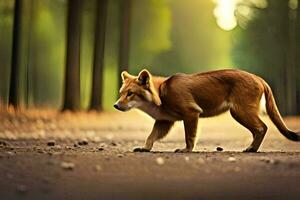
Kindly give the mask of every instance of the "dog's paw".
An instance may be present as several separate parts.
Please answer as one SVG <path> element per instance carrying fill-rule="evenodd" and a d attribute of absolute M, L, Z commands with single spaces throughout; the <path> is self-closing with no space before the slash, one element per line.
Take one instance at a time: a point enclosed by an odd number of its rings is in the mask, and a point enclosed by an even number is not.
<path fill-rule="evenodd" d="M 142 147 L 136 147 L 138 148 L 134 148 L 133 151 L 134 152 L 150 152 L 150 150 L 148 149 L 146 149 Z"/>
<path fill-rule="evenodd" d="M 193 151 L 186 148 L 183 149 L 177 149 L 173 152 L 178 153 L 186 153 L 191 152 Z"/>
<path fill-rule="evenodd" d="M 258 151 L 250 147 L 246 149 L 242 152 L 249 153 L 254 153 Z"/>

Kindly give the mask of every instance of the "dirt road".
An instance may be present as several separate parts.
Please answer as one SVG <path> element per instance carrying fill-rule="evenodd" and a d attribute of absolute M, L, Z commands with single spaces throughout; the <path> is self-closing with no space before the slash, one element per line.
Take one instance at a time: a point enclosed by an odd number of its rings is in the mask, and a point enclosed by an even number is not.
<path fill-rule="evenodd" d="M 152 126 L 153 120 L 137 112 L 123 113 L 114 112 L 98 114 L 94 113 L 58 114 L 52 111 L 33 111 L 25 113 L 1 113 L 0 121 L 0 199 L 127 199 L 256 199 L 300 199 L 300 143 L 291 142 L 281 136 L 267 118 L 263 117 L 269 126 L 269 130 L 259 153 L 240 153 L 251 142 L 251 134 L 231 119 L 227 114 L 211 119 L 201 119 L 199 123 L 199 139 L 195 153 L 183 154 L 174 154 L 173 150 L 184 146 L 184 136 L 182 124 L 178 123 L 167 137 L 155 145 L 152 153 L 132 153 L 133 147 L 142 145 Z M 300 118 L 295 117 L 285 119 L 290 128 L 300 129 Z M 218 146 L 221 151 L 217 151 Z"/>

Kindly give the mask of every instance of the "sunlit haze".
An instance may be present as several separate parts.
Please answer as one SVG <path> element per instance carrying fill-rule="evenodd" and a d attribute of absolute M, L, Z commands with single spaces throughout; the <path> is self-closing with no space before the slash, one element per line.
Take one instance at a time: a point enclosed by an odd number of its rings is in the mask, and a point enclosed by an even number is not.
<path fill-rule="evenodd" d="M 216 18 L 218 26 L 223 29 L 228 31 L 234 29 L 237 25 L 237 23 L 236 18 L 234 14 L 238 0 L 215 0 L 216 6 L 214 10 L 214 14 Z"/>

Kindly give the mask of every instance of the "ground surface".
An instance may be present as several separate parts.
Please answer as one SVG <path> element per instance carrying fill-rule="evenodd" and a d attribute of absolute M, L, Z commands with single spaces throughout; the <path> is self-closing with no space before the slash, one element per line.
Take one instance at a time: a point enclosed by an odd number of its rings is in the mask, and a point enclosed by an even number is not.
<path fill-rule="evenodd" d="M 227 114 L 212 119 L 201 119 L 199 123 L 199 139 L 195 153 L 183 154 L 174 154 L 173 150 L 184 146 L 184 136 L 182 124 L 178 123 L 167 137 L 155 145 L 152 153 L 132 153 L 133 147 L 141 146 L 151 129 L 153 121 L 149 118 L 137 112 L 122 113 L 116 112 L 98 114 L 92 113 L 87 114 L 81 113 L 75 115 L 70 113 L 60 114 L 50 111 L 32 111 L 28 113 L 1 113 L 0 121 L 0 199 L 6 200 L 13 199 L 73 199 L 176 199 L 300 199 L 300 143 L 291 142 L 281 136 L 267 118 L 263 117 L 264 121 L 268 123 L 269 129 L 259 153 L 239 153 L 251 143 L 251 134 L 245 129 L 232 120 Z M 290 128 L 300 129 L 300 118 L 295 117 L 285 119 Z M 221 147 L 223 152 L 216 151 L 216 147 Z"/>

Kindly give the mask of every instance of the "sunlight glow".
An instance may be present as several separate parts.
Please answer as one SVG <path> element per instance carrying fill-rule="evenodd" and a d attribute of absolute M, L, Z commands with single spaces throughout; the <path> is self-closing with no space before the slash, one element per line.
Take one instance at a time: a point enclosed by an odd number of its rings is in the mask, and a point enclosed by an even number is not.
<path fill-rule="evenodd" d="M 234 29 L 237 25 L 237 21 L 234 13 L 238 2 L 240 0 L 214 0 L 216 4 L 216 6 L 214 10 L 214 14 L 216 18 L 218 26 L 224 30 L 228 30 L 227 31 Z"/>

